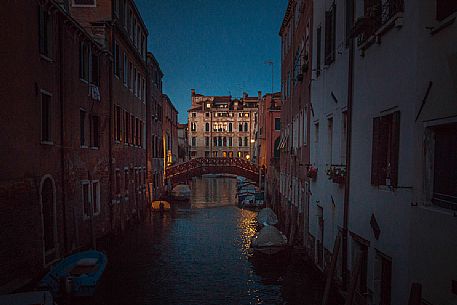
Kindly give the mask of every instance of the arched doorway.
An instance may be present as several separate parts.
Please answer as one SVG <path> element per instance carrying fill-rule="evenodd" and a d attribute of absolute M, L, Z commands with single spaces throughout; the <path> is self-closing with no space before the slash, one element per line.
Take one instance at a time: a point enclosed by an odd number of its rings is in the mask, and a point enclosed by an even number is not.
<path fill-rule="evenodd" d="M 43 241 L 44 263 L 46 265 L 53 261 L 58 257 L 56 248 L 57 242 L 56 208 L 56 192 L 55 183 L 51 175 L 46 175 L 41 179 L 40 190 L 40 199 L 42 219 L 43 233 Z"/>

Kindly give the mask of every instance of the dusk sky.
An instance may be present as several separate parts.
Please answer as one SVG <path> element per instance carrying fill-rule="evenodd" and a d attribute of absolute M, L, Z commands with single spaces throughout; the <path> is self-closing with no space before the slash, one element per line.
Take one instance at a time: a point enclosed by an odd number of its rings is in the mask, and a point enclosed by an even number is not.
<path fill-rule="evenodd" d="M 274 63 L 274 91 L 280 91 L 280 40 L 278 34 L 285 9 L 287 5 L 287 0 L 233 0 L 229 1 L 211 0 L 167 0 L 161 1 L 135 0 L 149 31 L 149 49 L 156 56 L 165 75 L 164 80 L 163 92 L 169 96 L 179 112 L 179 119 L 181 123 L 187 122 L 187 111 L 191 102 L 190 96 L 192 88 L 203 95 L 230 95 L 238 97 L 245 91 L 252 95 L 257 95 L 257 91 L 261 90 L 263 94 L 271 91 L 271 67 L 264 62 L 272 59 Z"/>

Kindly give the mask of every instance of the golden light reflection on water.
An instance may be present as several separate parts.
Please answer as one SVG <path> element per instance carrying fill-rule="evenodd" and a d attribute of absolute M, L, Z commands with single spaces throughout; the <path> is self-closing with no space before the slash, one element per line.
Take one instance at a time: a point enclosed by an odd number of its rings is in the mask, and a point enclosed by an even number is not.
<path fill-rule="evenodd" d="M 241 210 L 241 216 L 239 219 L 238 227 L 241 233 L 242 243 L 243 241 L 242 249 L 244 254 L 249 254 L 250 252 L 250 247 L 251 239 L 256 233 L 256 224 L 257 226 L 256 217 L 257 213 L 252 211 L 246 210 Z"/>

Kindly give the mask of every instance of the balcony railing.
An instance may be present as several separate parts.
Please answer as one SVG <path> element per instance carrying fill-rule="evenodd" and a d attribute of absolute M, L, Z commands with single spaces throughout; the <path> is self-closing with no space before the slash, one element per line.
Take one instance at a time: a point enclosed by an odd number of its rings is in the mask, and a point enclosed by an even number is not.
<path fill-rule="evenodd" d="M 366 42 L 377 33 L 379 29 L 388 24 L 395 15 L 399 13 L 404 11 L 404 0 L 383 0 L 382 4 L 374 5 L 368 9 L 364 17 L 358 19 L 355 25 L 355 31 L 359 33 L 357 41 L 359 47 Z"/>

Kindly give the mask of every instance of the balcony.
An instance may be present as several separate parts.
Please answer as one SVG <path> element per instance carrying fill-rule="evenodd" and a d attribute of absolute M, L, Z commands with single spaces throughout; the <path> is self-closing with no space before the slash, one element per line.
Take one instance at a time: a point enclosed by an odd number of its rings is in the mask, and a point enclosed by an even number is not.
<path fill-rule="evenodd" d="M 404 8 L 403 0 L 386 0 L 381 2 L 383 4 L 374 5 L 366 10 L 365 16 L 358 18 L 354 26 L 353 35 L 357 37 L 357 44 L 359 48 L 364 49 L 368 48 L 373 43 L 377 40 L 378 37 L 382 35 L 394 26 L 401 26 L 401 19 Z"/>

